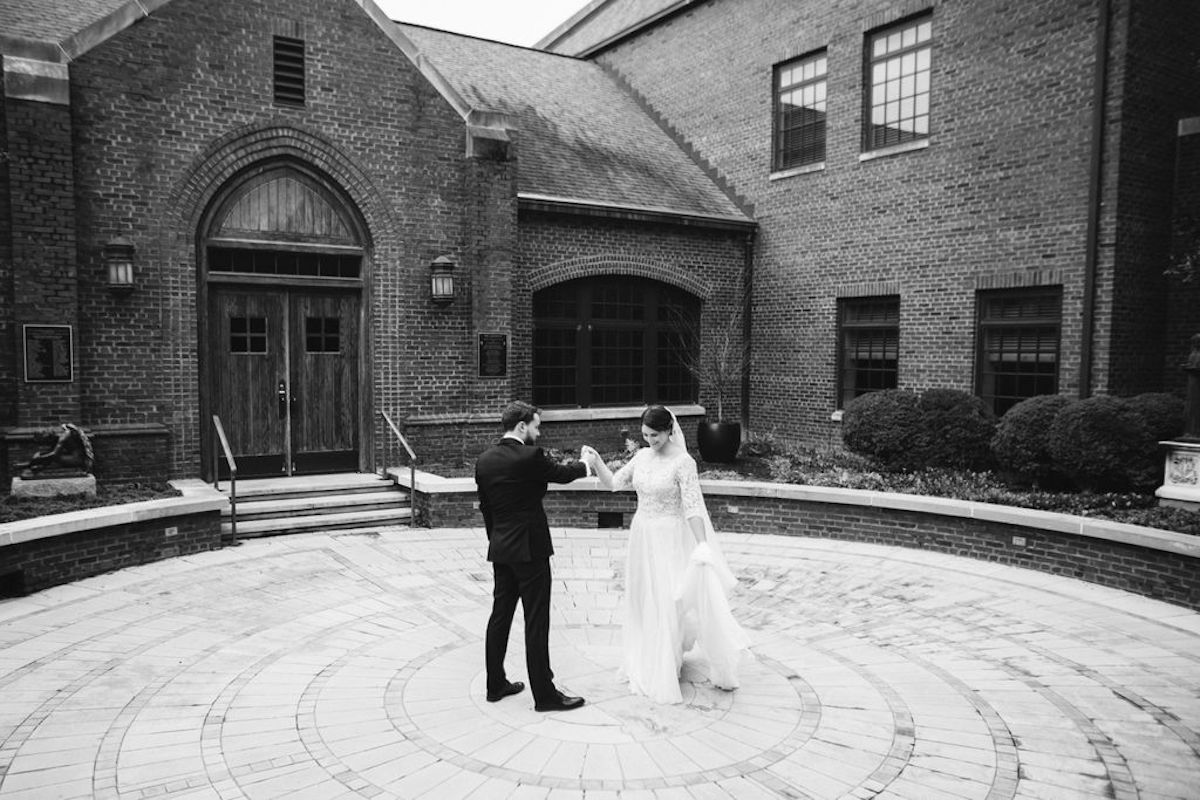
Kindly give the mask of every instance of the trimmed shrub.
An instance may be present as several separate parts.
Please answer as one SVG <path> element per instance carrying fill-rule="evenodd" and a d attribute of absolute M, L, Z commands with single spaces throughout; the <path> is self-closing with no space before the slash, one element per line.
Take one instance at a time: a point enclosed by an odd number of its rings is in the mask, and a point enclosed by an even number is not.
<path fill-rule="evenodd" d="M 1048 447 L 1057 468 L 1070 477 L 1083 491 L 1099 491 L 1152 490 L 1157 482 L 1157 444 L 1141 413 L 1128 400 L 1106 395 L 1100 395 L 1070 403 L 1057 413 L 1048 435 Z"/>
<path fill-rule="evenodd" d="M 965 391 L 935 387 L 926 391 L 920 396 L 918 406 L 921 413 L 921 425 L 925 428 L 924 446 L 915 454 L 920 468 L 985 469 L 991 465 L 990 442 L 995 432 L 997 422 L 993 411 L 983 400 Z"/>
<path fill-rule="evenodd" d="M 1166 393 L 1145 393 L 1128 398 L 1129 403 L 1141 414 L 1149 429 L 1151 436 L 1155 441 L 1170 440 L 1182 434 L 1185 427 L 1185 405 L 1183 400 L 1174 394 Z"/>
<path fill-rule="evenodd" d="M 1049 451 L 1047 434 L 1059 412 L 1074 399 L 1065 395 L 1041 395 L 1026 399 L 1011 407 L 999 421 L 990 447 L 999 467 L 1010 475 L 1014 482 L 1044 487 L 1062 485 L 1066 478 L 1056 467 Z"/>
<path fill-rule="evenodd" d="M 928 431 L 922 423 L 923 414 L 917 394 L 904 390 L 890 389 L 864 394 L 848 403 L 843 411 L 842 428 L 843 442 L 850 451 L 874 459 L 882 466 L 893 469 L 909 469 L 920 465 L 919 454 L 927 447 Z"/>

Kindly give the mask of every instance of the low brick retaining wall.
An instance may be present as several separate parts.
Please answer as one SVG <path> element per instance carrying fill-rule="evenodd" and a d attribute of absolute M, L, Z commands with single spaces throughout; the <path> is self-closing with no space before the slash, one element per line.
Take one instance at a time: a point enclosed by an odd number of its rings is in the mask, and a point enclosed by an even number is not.
<path fill-rule="evenodd" d="M 221 547 L 221 510 L 228 504 L 225 496 L 198 482 L 181 482 L 185 494 L 181 497 L 94 508 L 0 525 L 0 597 L 21 595 L 116 569 Z"/>
<path fill-rule="evenodd" d="M 158 424 L 119 424 L 99 426 L 85 426 L 84 430 L 89 436 L 96 459 L 93 471 L 98 479 L 111 482 L 155 481 L 170 473 L 170 431 L 166 426 Z M 0 488 L 7 490 L 13 477 L 12 465 L 27 461 L 43 446 L 35 442 L 35 436 L 52 428 L 13 428 L 0 431 Z"/>
<path fill-rule="evenodd" d="M 1077 578 L 1200 610 L 1200 538 L 1098 519 L 1005 506 L 910 495 L 769 483 L 701 480 L 714 526 L 721 531 L 829 538 L 931 550 Z M 561 486 L 552 486 L 544 502 L 551 525 L 563 527 L 626 527 L 636 507 L 633 492 L 612 493 L 601 488 L 594 477 Z M 419 524 L 435 527 L 482 526 L 472 478 L 443 478 L 418 471 L 413 503 Z M 409 483 L 407 469 L 392 474 L 406 488 Z"/>

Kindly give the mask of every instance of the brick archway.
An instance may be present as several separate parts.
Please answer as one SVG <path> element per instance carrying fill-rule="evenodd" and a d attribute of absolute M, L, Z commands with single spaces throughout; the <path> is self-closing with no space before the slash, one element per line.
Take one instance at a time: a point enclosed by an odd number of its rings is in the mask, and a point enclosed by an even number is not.
<path fill-rule="evenodd" d="M 175 287 L 165 295 L 174 340 L 179 343 L 178 363 L 190 362 L 194 368 L 175 371 L 171 377 L 178 410 L 172 449 L 173 471 L 198 474 L 202 463 L 199 455 L 211 445 L 204 402 L 197 402 L 206 379 L 197 350 L 183 343 L 196 342 L 198 330 L 203 341 L 203 312 L 207 298 L 199 277 L 198 246 L 206 215 L 215 200 L 240 175 L 259 165 L 292 162 L 322 175 L 330 185 L 337 187 L 360 217 L 365 252 L 361 306 L 369 311 L 372 301 L 371 264 L 396 262 L 403 244 L 401 219 L 367 172 L 355 160 L 318 133 L 300 127 L 258 123 L 233 130 L 213 142 L 195 157 L 174 185 L 158 225 L 154 248 L 159 262 L 173 265 Z M 372 453 L 373 392 L 367 391 L 363 399 L 361 452 Z M 361 359 L 369 374 L 374 361 L 368 345 Z"/>
<path fill-rule="evenodd" d="M 559 283 L 579 278 L 618 275 L 624 275 L 646 278 L 678 287 L 703 300 L 710 299 L 713 290 L 711 285 L 688 272 L 681 266 L 652 259 L 614 253 L 588 256 L 565 260 L 533 269 L 529 274 L 530 291 L 534 292 Z"/>

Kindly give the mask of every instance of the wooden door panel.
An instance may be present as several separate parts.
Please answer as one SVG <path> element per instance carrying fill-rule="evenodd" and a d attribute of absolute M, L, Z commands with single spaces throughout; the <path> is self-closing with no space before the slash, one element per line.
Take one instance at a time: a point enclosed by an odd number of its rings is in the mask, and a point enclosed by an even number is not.
<path fill-rule="evenodd" d="M 287 334 L 283 298 L 277 295 L 224 290 L 211 294 L 209 322 L 210 327 L 211 403 L 214 412 L 220 417 L 241 473 L 252 475 L 279 474 L 285 470 L 287 419 L 280 412 L 277 392 L 279 381 L 287 378 Z"/>
<path fill-rule="evenodd" d="M 291 303 L 293 459 L 296 471 L 303 472 L 356 469 L 358 465 L 358 393 L 359 325 L 357 294 L 294 294 Z"/>

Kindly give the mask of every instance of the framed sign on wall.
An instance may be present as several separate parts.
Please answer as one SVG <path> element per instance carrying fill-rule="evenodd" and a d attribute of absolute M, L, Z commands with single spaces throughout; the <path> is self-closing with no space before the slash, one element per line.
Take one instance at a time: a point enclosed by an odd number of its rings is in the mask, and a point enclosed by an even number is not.
<path fill-rule="evenodd" d="M 504 333 L 481 333 L 479 335 L 479 377 L 507 377 L 507 357 L 508 335 Z"/>
<path fill-rule="evenodd" d="M 23 344 L 25 383 L 73 382 L 73 330 L 71 325 L 41 325 L 27 324 L 23 326 Z"/>

